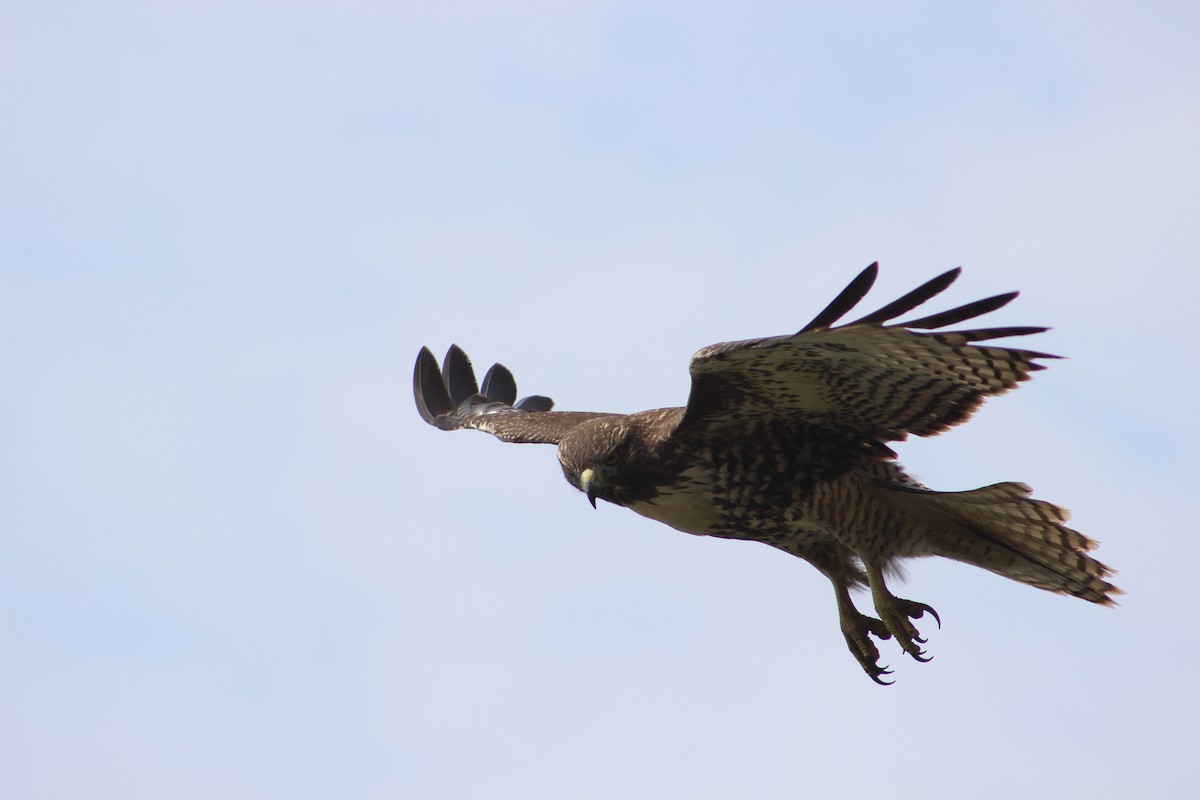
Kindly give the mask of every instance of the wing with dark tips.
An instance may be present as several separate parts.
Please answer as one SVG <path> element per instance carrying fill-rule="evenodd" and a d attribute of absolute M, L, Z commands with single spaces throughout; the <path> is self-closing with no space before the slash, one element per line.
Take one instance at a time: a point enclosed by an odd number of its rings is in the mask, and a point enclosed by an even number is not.
<path fill-rule="evenodd" d="M 473 396 L 479 394 L 479 388 L 470 362 L 465 353 L 456 345 L 451 345 L 447 352 L 442 365 L 442 375 L 451 400 L 456 406 Z"/>
<path fill-rule="evenodd" d="M 877 275 L 877 265 L 872 264 L 808 325 L 796 334 L 711 345 L 694 354 L 691 365 L 692 388 L 686 413 L 677 433 L 700 432 L 713 436 L 723 429 L 732 436 L 769 421 L 786 421 L 838 431 L 842 435 L 882 442 L 903 439 L 909 434 L 930 436 L 969 418 L 987 397 L 1006 392 L 1044 366 L 1035 360 L 1055 357 L 1032 351 L 973 344 L 997 338 L 1041 333 L 1046 328 L 1029 326 L 995 327 L 961 331 L 932 331 L 995 311 L 1015 299 L 1016 293 L 1003 294 L 911 321 L 887 324 L 947 289 L 961 273 L 959 269 L 948 271 L 859 320 L 836 327 L 831 326 L 863 298 Z"/>
<path fill-rule="evenodd" d="M 428 348 L 423 347 L 418 356 L 414 371 L 413 386 L 415 399 L 418 410 L 424 420 L 431 425 L 436 425 L 439 418 L 452 414 L 455 408 L 435 358 Z"/>
<path fill-rule="evenodd" d="M 996 310 L 1008 304 L 1018 296 L 1018 292 L 1010 292 L 970 303 L 956 308 L 906 323 L 904 327 L 920 329 L 933 329 L 962 322 Z"/>
<path fill-rule="evenodd" d="M 961 267 L 946 272 L 880 309 L 858 320 L 854 324 L 880 324 L 891 320 L 912 310 L 948 288 L 958 277 L 961 272 Z M 907 327 L 914 327 L 910 322 Z"/>
<path fill-rule="evenodd" d="M 515 408 L 522 411 L 533 412 L 547 412 L 551 410 L 553 406 L 553 401 L 547 397 L 538 395 L 534 395 L 522 399 L 515 404 Z"/>
<path fill-rule="evenodd" d="M 878 262 L 874 262 L 866 268 L 823 310 L 807 325 L 802 328 L 801 332 L 828 327 L 847 313 L 864 298 L 874 284 L 878 274 Z"/>
<path fill-rule="evenodd" d="M 413 386 L 417 410 L 426 422 L 446 431 L 469 428 L 485 431 L 506 442 L 557 444 L 574 427 L 588 419 L 617 415 L 589 412 L 552 412 L 553 401 L 547 397 L 535 395 L 517 401 L 516 383 L 510 371 L 502 365 L 494 364 L 486 374 L 481 388 L 477 383 L 470 360 L 457 345 L 451 345 L 440 369 L 433 353 L 424 347 L 419 351 L 414 369 Z"/>
<path fill-rule="evenodd" d="M 501 364 L 494 364 L 485 375 L 480 393 L 499 402 L 513 404 L 517 402 L 517 392 L 515 380 L 510 371 Z"/>

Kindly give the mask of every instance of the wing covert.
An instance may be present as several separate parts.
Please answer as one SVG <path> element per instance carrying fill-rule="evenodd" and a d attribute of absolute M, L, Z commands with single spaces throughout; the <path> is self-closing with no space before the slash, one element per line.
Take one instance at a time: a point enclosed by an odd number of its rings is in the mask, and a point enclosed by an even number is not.
<path fill-rule="evenodd" d="M 950 286 L 960 274 L 959 268 L 944 273 L 875 312 L 842 326 L 830 327 L 864 297 L 878 271 L 873 263 L 807 326 L 795 334 L 711 345 L 697 352 L 691 361 L 692 389 L 680 431 L 740 429 L 769 420 L 786 419 L 880 442 L 901 440 L 909 434 L 931 436 L 967 419 L 987 397 L 1006 392 L 1044 367 L 1035 360 L 1056 357 L 1038 352 L 975 343 L 1002 337 L 1030 335 L 1047 330 L 1041 327 L 1016 326 L 957 331 L 934 330 L 987 314 L 1011 302 L 1017 292 L 999 295 L 908 322 L 886 324 L 913 310 Z"/>

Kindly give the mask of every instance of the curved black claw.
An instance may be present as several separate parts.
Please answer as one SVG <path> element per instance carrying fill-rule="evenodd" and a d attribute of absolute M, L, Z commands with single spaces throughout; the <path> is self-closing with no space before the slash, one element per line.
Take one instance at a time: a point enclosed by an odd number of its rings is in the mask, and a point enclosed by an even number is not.
<path fill-rule="evenodd" d="M 909 613 L 910 618 L 918 619 L 922 617 L 925 612 L 929 613 L 934 619 L 940 631 L 941 625 L 940 617 L 934 608 L 927 604 L 914 601 L 907 601 L 916 609 L 916 613 Z"/>
<path fill-rule="evenodd" d="M 894 685 L 895 681 L 890 681 L 884 680 L 879 676 L 893 673 L 891 669 L 883 668 L 874 673 L 870 671 L 867 672 L 868 676 L 877 684 L 883 686 L 887 686 Z"/>
<path fill-rule="evenodd" d="M 870 637 L 873 636 L 881 640 L 891 639 L 892 634 L 881 620 L 855 612 L 842 617 L 842 629 L 848 648 L 870 679 L 880 685 L 891 685 L 895 682 L 883 680 L 880 676 L 893 674 L 888 666 L 879 665 L 880 653 Z"/>
<path fill-rule="evenodd" d="M 927 604 L 895 597 L 889 593 L 879 593 L 876 597 L 876 605 L 884 624 L 896 638 L 903 651 L 919 662 L 925 663 L 931 659 L 920 646 L 927 643 L 927 639 L 922 636 L 910 620 L 921 619 L 927 612 L 933 617 L 940 628 L 940 619 L 934 609 Z"/>

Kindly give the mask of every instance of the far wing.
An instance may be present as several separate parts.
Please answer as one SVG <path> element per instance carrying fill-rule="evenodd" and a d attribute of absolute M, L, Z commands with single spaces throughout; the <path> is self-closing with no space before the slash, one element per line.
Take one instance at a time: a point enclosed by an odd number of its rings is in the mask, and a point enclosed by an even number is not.
<path fill-rule="evenodd" d="M 485 375 L 482 387 L 477 384 L 472 366 L 465 353 L 456 345 L 451 345 L 440 370 L 433 353 L 423 346 L 418 355 L 414 370 L 413 387 L 417 409 L 426 422 L 443 430 L 471 428 L 487 432 L 506 442 L 558 444 L 569 431 L 582 422 L 599 417 L 616 415 L 591 412 L 552 412 L 553 400 L 543 396 L 530 396 L 517 401 L 516 383 L 510 371 L 501 364 L 494 364 Z"/>
<path fill-rule="evenodd" d="M 1043 353 L 977 344 L 991 339 L 1034 334 L 1048 329 L 1039 327 L 1011 327 L 942 332 L 932 331 L 986 314 L 1015 299 L 1017 292 L 992 297 L 906 323 L 884 324 L 924 303 L 954 282 L 961 269 L 951 270 L 871 314 L 849 324 L 830 328 L 865 296 L 877 276 L 878 265 L 873 263 L 807 326 L 796 334 L 712 345 L 695 353 L 691 363 L 692 386 L 687 409 L 678 432 L 753 426 L 768 421 L 786 420 L 882 441 L 902 440 L 908 433 L 929 437 L 969 418 L 985 398 L 1005 392 L 1043 367 L 1034 359 L 1055 357 Z"/>

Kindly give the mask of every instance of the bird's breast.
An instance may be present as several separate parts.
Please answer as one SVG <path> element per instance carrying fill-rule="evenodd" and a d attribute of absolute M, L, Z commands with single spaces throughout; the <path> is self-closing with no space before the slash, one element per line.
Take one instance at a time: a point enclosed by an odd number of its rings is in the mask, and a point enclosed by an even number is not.
<path fill-rule="evenodd" d="M 657 490 L 651 497 L 627 503 L 627 507 L 639 514 L 670 526 L 680 531 L 697 535 L 772 542 L 820 533 L 825 535 L 821 521 L 814 516 L 812 480 L 804 474 L 796 475 L 794 471 L 752 462 L 745 467 L 745 461 L 700 459 Z"/>
<path fill-rule="evenodd" d="M 710 535 L 720 524 L 723 515 L 720 506 L 715 502 L 711 475 L 702 467 L 682 471 L 669 485 L 661 487 L 654 497 L 629 503 L 628 508 L 643 516 L 665 524 L 683 532 L 699 535 Z"/>

